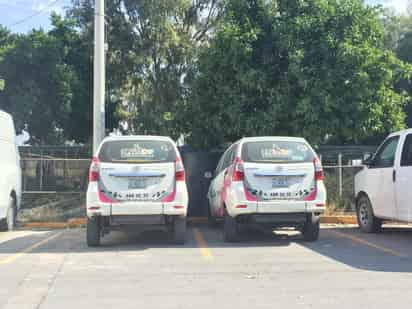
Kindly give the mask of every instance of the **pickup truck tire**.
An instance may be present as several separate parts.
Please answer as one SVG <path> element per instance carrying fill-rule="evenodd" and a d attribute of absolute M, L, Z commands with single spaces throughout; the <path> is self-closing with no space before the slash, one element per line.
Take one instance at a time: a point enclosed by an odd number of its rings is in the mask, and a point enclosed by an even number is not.
<path fill-rule="evenodd" d="M 317 240 L 318 240 L 319 236 L 320 226 L 320 218 L 321 217 L 310 214 L 312 215 L 308 215 L 306 223 L 304 224 L 302 232 L 304 241 L 313 242 Z"/>
<path fill-rule="evenodd" d="M 176 245 L 177 244 L 181 245 L 185 243 L 186 235 L 186 218 L 184 217 L 175 217 L 173 221 L 173 241 Z"/>
<path fill-rule="evenodd" d="M 87 245 L 90 247 L 95 247 L 100 245 L 101 232 L 100 221 L 98 217 L 94 217 L 92 218 L 88 218 L 87 221 L 87 232 L 86 230 L 87 236 Z"/>
<path fill-rule="evenodd" d="M 223 234 L 225 243 L 226 242 L 234 242 L 238 241 L 238 224 L 235 218 L 231 217 L 227 212 L 225 209 L 224 221 Z"/>
<path fill-rule="evenodd" d="M 381 231 L 382 224 L 382 220 L 374 216 L 373 208 L 370 201 L 368 197 L 363 195 L 358 199 L 356 207 L 357 213 L 357 218 L 358 224 L 361 230 L 366 233 L 375 233 Z"/>

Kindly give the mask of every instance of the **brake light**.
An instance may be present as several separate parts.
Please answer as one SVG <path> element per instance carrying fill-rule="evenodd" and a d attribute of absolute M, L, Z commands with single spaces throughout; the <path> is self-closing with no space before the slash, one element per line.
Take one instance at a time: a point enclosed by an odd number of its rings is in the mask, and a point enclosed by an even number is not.
<path fill-rule="evenodd" d="M 185 172 L 183 163 L 180 157 L 177 157 L 175 163 L 175 180 L 178 181 L 185 181 Z"/>
<path fill-rule="evenodd" d="M 99 179 L 100 161 L 97 157 L 93 157 L 91 165 L 89 171 L 89 182 L 97 182 Z"/>
<path fill-rule="evenodd" d="M 313 162 L 314 162 L 315 176 L 315 180 L 318 181 L 323 180 L 324 178 L 323 168 L 321 163 L 319 159 L 317 158 L 315 158 Z"/>
<path fill-rule="evenodd" d="M 232 181 L 243 181 L 244 179 L 244 169 L 243 162 L 240 158 L 236 158 L 234 166 L 233 174 L 232 179 Z"/>

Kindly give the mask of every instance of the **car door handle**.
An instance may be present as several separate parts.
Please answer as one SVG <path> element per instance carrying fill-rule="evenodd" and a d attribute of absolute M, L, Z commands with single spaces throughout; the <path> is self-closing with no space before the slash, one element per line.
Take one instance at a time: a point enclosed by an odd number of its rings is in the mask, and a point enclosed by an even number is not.
<path fill-rule="evenodd" d="M 393 182 L 396 182 L 396 170 L 393 170 L 392 176 Z"/>

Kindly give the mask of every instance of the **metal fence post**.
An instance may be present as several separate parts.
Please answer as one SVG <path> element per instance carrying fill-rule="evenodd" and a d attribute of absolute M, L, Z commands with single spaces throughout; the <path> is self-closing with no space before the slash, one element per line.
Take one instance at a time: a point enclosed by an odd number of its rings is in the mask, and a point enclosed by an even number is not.
<path fill-rule="evenodd" d="M 68 153 L 66 149 L 65 151 L 65 157 L 63 169 L 63 180 L 64 186 L 66 186 L 67 172 L 67 163 Z"/>
<path fill-rule="evenodd" d="M 339 197 L 342 197 L 342 179 L 342 155 L 340 152 L 338 155 L 338 187 Z"/>
<path fill-rule="evenodd" d="M 43 191 L 43 151 L 41 151 L 40 156 L 40 176 L 39 191 Z"/>

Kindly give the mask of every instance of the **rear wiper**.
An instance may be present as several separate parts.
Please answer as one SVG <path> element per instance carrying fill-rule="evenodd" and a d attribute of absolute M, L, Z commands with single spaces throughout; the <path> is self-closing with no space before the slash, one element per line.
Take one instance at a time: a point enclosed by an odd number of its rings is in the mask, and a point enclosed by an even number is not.
<path fill-rule="evenodd" d="M 256 163 L 262 163 L 260 162 L 265 163 L 287 163 L 291 161 L 277 160 L 259 160 L 257 161 L 253 161 Z"/>
<path fill-rule="evenodd" d="M 157 160 L 110 160 L 114 163 L 159 163 L 163 161 Z"/>

